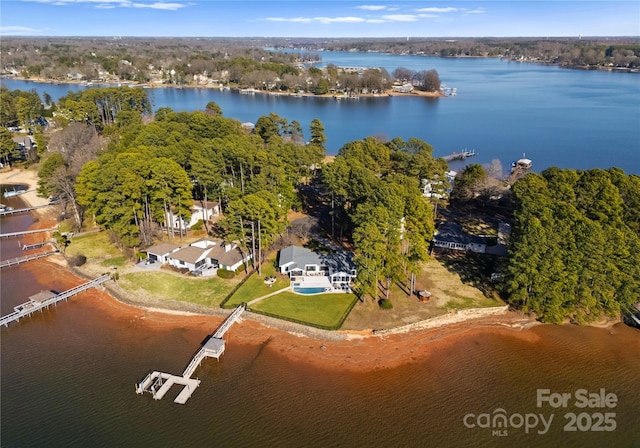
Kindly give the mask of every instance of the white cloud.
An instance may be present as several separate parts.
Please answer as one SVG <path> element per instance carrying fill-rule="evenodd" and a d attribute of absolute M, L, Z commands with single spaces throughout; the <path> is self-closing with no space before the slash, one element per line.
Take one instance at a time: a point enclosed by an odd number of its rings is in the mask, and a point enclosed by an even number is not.
<path fill-rule="evenodd" d="M 173 3 L 155 2 L 153 3 L 132 3 L 131 5 L 136 8 L 146 8 L 164 10 L 174 10 L 181 9 L 187 5 L 179 3 Z"/>
<path fill-rule="evenodd" d="M 359 9 L 371 11 L 376 11 L 383 10 L 387 9 L 387 6 L 383 5 L 363 5 L 359 6 L 356 6 L 357 9 Z"/>
<path fill-rule="evenodd" d="M 440 16 L 433 14 L 432 14 L 419 14 L 418 17 L 423 18 L 436 18 Z"/>
<path fill-rule="evenodd" d="M 432 13 L 441 13 L 454 12 L 458 11 L 458 8 L 452 7 L 425 7 L 427 8 L 422 8 L 414 10 L 417 12 Z"/>
<path fill-rule="evenodd" d="M 486 13 L 486 12 L 485 8 L 481 7 L 473 10 L 465 10 L 464 13 L 467 14 L 482 14 Z"/>
<path fill-rule="evenodd" d="M 403 14 L 394 14 L 392 15 L 383 15 L 382 18 L 389 21 L 400 22 L 411 22 L 419 20 L 417 15 Z"/>
<path fill-rule="evenodd" d="M 340 23 L 361 23 L 366 21 L 365 19 L 358 17 L 353 17 L 349 16 L 345 17 L 300 17 L 292 18 L 270 17 L 263 20 L 277 22 L 302 23 L 312 23 L 314 22 L 323 24 Z"/>
<path fill-rule="evenodd" d="M 148 2 L 142 1 L 135 2 L 130 0 L 23 0 L 23 1 L 49 4 L 57 6 L 63 6 L 83 4 L 91 5 L 98 9 L 111 9 L 119 7 L 126 8 L 145 8 L 163 10 L 177 10 L 192 5 L 191 3 L 184 3 L 157 1 Z"/>
<path fill-rule="evenodd" d="M 0 35 L 30 35 L 39 34 L 43 32 L 43 30 L 22 26 L 4 26 L 0 28 Z"/>

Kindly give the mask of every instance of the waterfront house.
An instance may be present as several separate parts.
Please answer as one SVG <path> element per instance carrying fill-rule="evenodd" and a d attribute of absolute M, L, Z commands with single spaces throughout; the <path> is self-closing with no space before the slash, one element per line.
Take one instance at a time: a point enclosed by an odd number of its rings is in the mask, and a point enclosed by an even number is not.
<path fill-rule="evenodd" d="M 456 223 L 446 223 L 446 222 L 439 225 L 434 236 L 433 241 L 434 247 L 438 247 L 455 250 L 470 251 L 478 253 L 485 253 L 487 246 L 487 238 L 468 234 L 462 228 L 462 226 Z"/>
<path fill-rule="evenodd" d="M 188 246 L 179 249 L 170 255 L 168 259 L 169 264 L 179 269 L 186 269 L 189 271 L 195 271 L 206 266 L 207 262 L 207 256 L 210 251 L 210 249 L 194 246 Z"/>
<path fill-rule="evenodd" d="M 297 246 L 288 246 L 280 251 L 278 265 L 280 273 L 289 275 L 293 282 L 294 279 L 317 277 L 327 277 L 329 283 L 335 287 L 339 285 L 347 285 L 352 282 L 356 275 L 356 271 L 349 253 L 345 251 L 339 251 L 329 254 L 325 254 L 314 252 L 306 248 Z"/>
<path fill-rule="evenodd" d="M 237 270 L 240 266 L 252 258 L 251 254 L 244 254 L 235 243 L 226 243 L 221 240 L 202 239 L 192 243 L 188 246 L 171 253 L 168 257 L 168 262 L 170 265 L 180 269 L 187 269 L 192 272 L 207 275 L 214 275 L 219 268 L 233 271 Z"/>
<path fill-rule="evenodd" d="M 210 264 L 215 267 L 231 271 L 235 271 L 252 258 L 252 255 L 248 253 L 244 254 L 236 244 L 230 243 L 223 243 L 221 240 L 220 243 L 212 249 L 208 256 Z"/>
<path fill-rule="evenodd" d="M 146 251 L 148 260 L 155 262 L 163 263 L 167 263 L 170 255 L 180 249 L 180 246 L 170 243 L 161 243 L 148 248 Z"/>
<path fill-rule="evenodd" d="M 189 228 L 196 224 L 200 220 L 207 222 L 211 221 L 211 219 L 220 215 L 220 208 L 218 202 L 206 201 L 198 201 L 192 208 L 192 215 L 190 221 L 188 225 Z"/>
<path fill-rule="evenodd" d="M 410 83 L 406 83 L 402 85 L 396 85 L 392 86 L 392 90 L 393 92 L 402 93 L 410 93 L 414 88 L 414 86 Z"/>
<path fill-rule="evenodd" d="M 26 159 L 35 154 L 37 150 L 37 144 L 31 136 L 17 136 L 13 137 L 13 141 L 18 148 L 20 152 L 20 156 L 22 159 Z"/>
<path fill-rule="evenodd" d="M 218 202 L 206 201 L 199 201 L 194 204 L 191 209 L 191 218 L 187 221 L 182 217 L 174 214 L 172 210 L 166 211 L 166 222 L 168 227 L 178 230 L 185 230 L 189 229 L 200 221 L 200 220 L 209 222 L 214 218 L 220 216 L 220 208 Z"/>
<path fill-rule="evenodd" d="M 424 196 L 429 198 L 433 197 L 437 199 L 448 198 L 453 189 L 454 180 L 457 174 L 455 171 L 450 171 L 445 174 L 446 179 L 443 179 L 436 174 L 432 179 L 422 179 L 421 182 L 422 183 L 421 188 Z"/>

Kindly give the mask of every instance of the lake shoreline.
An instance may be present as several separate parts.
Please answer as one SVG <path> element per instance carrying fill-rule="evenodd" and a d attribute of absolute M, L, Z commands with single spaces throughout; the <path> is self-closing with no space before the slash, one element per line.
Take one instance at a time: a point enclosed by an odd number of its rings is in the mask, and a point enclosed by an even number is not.
<path fill-rule="evenodd" d="M 4 79 L 54 85 L 75 85 L 87 87 L 101 87 L 105 88 L 114 87 L 136 87 L 148 89 L 201 89 L 224 90 L 232 90 L 242 93 L 245 91 L 251 94 L 258 94 L 282 97 L 323 98 L 342 99 L 347 99 L 388 97 L 397 96 L 438 98 L 449 96 L 440 91 L 430 92 L 416 90 L 406 93 L 393 91 L 391 88 L 380 93 L 373 93 L 359 94 L 352 96 L 342 94 L 330 93 L 318 95 L 308 92 L 300 93 L 285 91 L 267 91 L 249 88 L 234 87 L 230 87 L 219 84 L 193 84 L 177 85 L 149 83 L 140 83 L 136 81 L 123 81 L 103 82 L 70 80 L 60 81 L 49 79 L 33 77 L 27 78 L 20 76 L 10 76 L 2 75 L 0 79 Z"/>
<path fill-rule="evenodd" d="M 463 310 L 396 328 L 377 331 L 370 329 L 330 332 L 250 313 L 245 314 L 246 318 L 229 334 L 229 341 L 253 346 L 268 344 L 270 349 L 291 360 L 324 369 L 363 372 L 394 368 L 425 360 L 435 350 L 486 333 L 508 335 L 535 342 L 537 336 L 530 330 L 543 324 L 519 312 L 500 307 L 495 309 Z M 92 307 L 127 325 L 144 326 L 151 330 L 168 331 L 179 328 L 196 333 L 202 338 L 212 333 L 228 313 L 221 309 L 205 308 L 177 302 L 165 307 L 160 300 L 146 301 L 133 297 L 114 285 L 107 285 L 107 289 L 92 290 L 83 294 L 81 300 L 89 300 Z M 69 288 L 79 285 L 92 275 L 79 269 L 70 267 L 62 255 L 58 255 L 24 264 L 20 269 L 27 269 L 41 285 L 47 285 L 53 277 Z M 18 170 L 10 176 L 13 181 L 29 186 L 31 192 L 37 181 L 34 171 Z M 52 224 L 50 214 L 44 209 L 34 211 L 39 218 L 30 228 L 42 228 Z M 610 329 L 620 321 L 609 321 L 592 326 Z M 21 198 L 28 206 L 33 198 L 25 193 Z M 2 183 L 6 182 L 3 172 Z"/>
<path fill-rule="evenodd" d="M 515 311 L 507 311 L 503 314 L 477 317 L 468 320 L 447 322 L 428 328 L 419 328 L 430 321 L 417 322 L 414 329 L 393 329 L 376 335 L 370 330 L 325 332 L 275 319 L 268 319 L 249 312 L 244 315 L 242 322 L 234 326 L 226 338 L 228 345 L 263 346 L 269 351 L 290 361 L 324 370 L 361 373 L 391 369 L 426 361 L 436 353 L 458 344 L 464 344 L 475 338 L 486 335 L 514 338 L 533 343 L 539 339 L 536 328 L 549 326 Z M 106 289 L 88 291 L 68 302 L 72 305 L 75 300 L 88 302 L 97 315 L 103 315 L 128 327 L 138 327 L 142 330 L 165 333 L 179 329 L 191 335 L 190 339 L 201 341 L 213 332 L 224 319 L 223 310 L 211 309 L 211 315 L 194 311 L 166 309 L 133 300 L 129 303 L 117 298 Z M 45 284 L 52 275 L 71 287 L 81 284 L 82 280 L 66 267 L 51 260 L 39 260 L 24 265 L 40 283 Z M 618 320 L 590 326 L 594 329 L 614 334 Z M 186 360 L 190 353 L 185 353 Z"/>

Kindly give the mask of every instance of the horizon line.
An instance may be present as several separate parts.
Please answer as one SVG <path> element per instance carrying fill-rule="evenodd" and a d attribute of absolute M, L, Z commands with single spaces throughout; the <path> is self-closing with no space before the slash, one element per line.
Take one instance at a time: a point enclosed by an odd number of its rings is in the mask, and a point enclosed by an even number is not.
<path fill-rule="evenodd" d="M 405 36 L 386 36 L 378 37 L 356 36 L 332 36 L 316 37 L 294 36 L 178 36 L 168 35 L 164 36 L 156 35 L 143 36 L 131 35 L 27 35 L 1 34 L 3 37 L 22 38 L 99 38 L 112 39 L 135 38 L 169 38 L 192 39 L 296 39 L 359 39 L 372 40 L 395 39 L 444 39 L 448 40 L 455 39 L 487 39 L 524 38 L 543 39 L 566 38 L 584 39 L 597 38 L 623 38 L 640 39 L 640 35 L 570 35 L 536 36 L 532 35 L 510 36 Z"/>

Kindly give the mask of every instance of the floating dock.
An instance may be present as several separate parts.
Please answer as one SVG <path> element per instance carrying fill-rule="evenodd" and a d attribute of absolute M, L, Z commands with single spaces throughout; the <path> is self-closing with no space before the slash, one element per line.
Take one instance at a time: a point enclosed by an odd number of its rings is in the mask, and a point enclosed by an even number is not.
<path fill-rule="evenodd" d="M 446 162 L 448 162 L 460 160 L 465 160 L 466 158 L 473 157 L 476 155 L 475 150 L 470 151 L 466 150 L 465 150 L 461 152 L 455 152 L 449 155 L 442 157 Z"/>
<path fill-rule="evenodd" d="M 143 394 L 145 391 L 151 393 L 154 399 L 161 400 L 171 387 L 175 384 L 183 386 L 183 390 L 179 393 L 174 402 L 180 404 L 185 404 L 195 390 L 200 385 L 200 380 L 190 378 L 195 371 L 206 357 L 213 357 L 218 360 L 225 350 L 225 342 L 222 338 L 227 331 L 234 323 L 239 321 L 241 314 L 246 310 L 246 305 L 242 304 L 235 309 L 223 322 L 217 329 L 214 334 L 210 336 L 202 347 L 194 356 L 186 368 L 181 376 L 163 372 L 155 371 L 150 372 L 141 382 L 136 385 L 136 394 Z"/>
<path fill-rule="evenodd" d="M 158 400 L 162 399 L 172 386 L 176 384 L 184 386 L 182 390 L 175 399 L 174 402 L 180 404 L 185 404 L 195 390 L 200 385 L 200 380 L 177 376 L 162 372 L 154 371 L 149 374 L 138 386 L 136 390 L 139 395 L 146 391 L 152 393 L 154 399 Z"/>
<path fill-rule="evenodd" d="M 110 275 L 104 275 L 91 281 L 68 290 L 60 294 L 56 294 L 50 291 L 44 291 L 30 297 L 29 301 L 14 307 L 14 312 L 0 318 L 0 325 L 8 326 L 9 323 L 16 321 L 23 317 L 29 316 L 36 311 L 46 308 L 81 292 L 97 286 L 110 279 Z"/>

